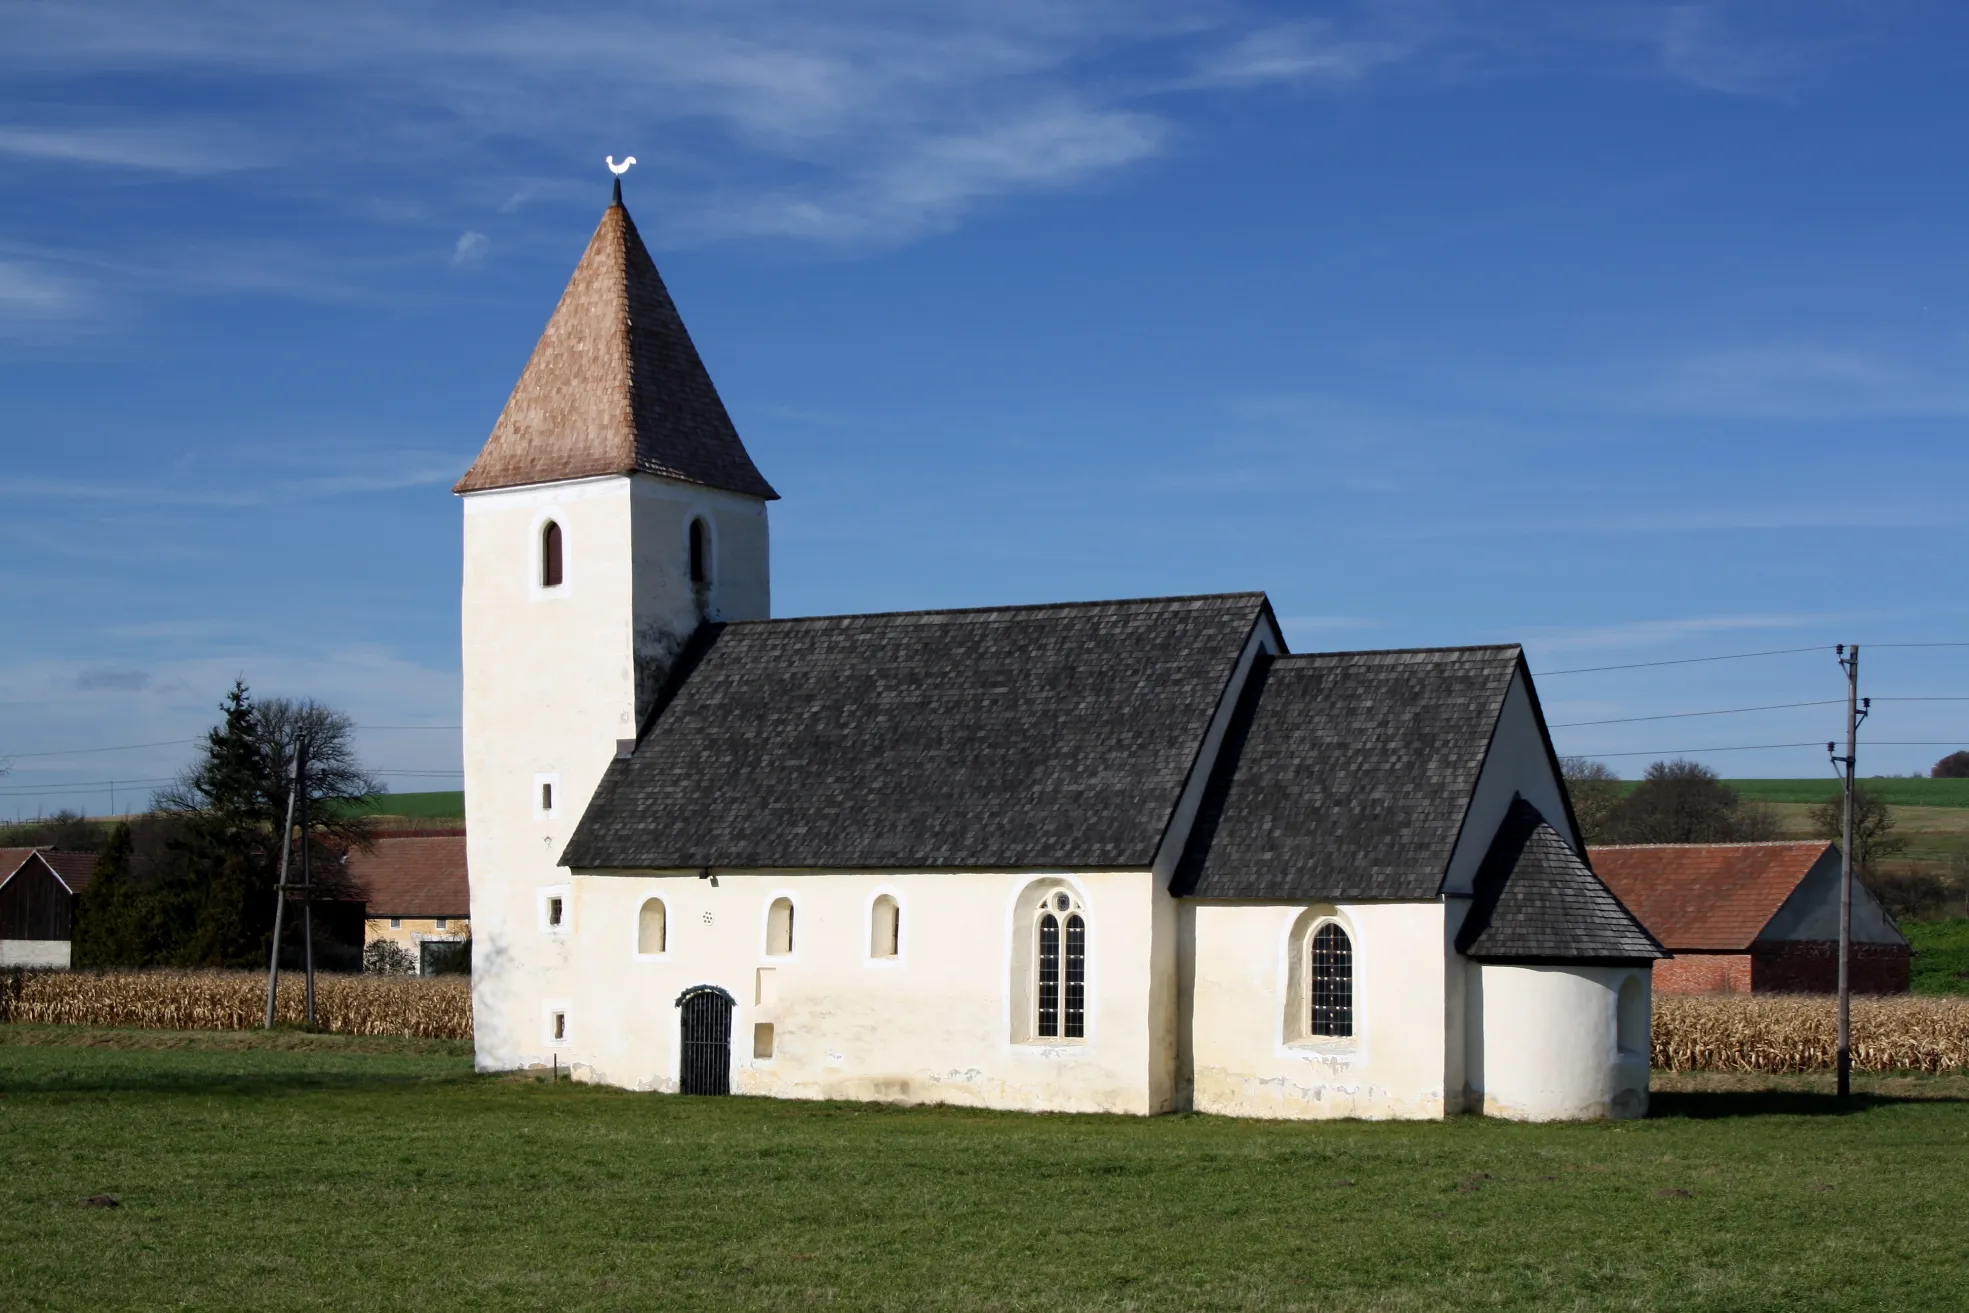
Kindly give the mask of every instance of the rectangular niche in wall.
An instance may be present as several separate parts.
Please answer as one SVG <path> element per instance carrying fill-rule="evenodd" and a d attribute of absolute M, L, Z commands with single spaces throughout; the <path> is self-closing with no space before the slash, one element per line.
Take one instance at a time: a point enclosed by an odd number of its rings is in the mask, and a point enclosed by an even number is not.
<path fill-rule="evenodd" d="M 774 1055 L 774 1025 L 770 1023 L 758 1023 L 754 1025 L 753 1042 L 753 1058 L 759 1060 L 771 1059 Z"/>

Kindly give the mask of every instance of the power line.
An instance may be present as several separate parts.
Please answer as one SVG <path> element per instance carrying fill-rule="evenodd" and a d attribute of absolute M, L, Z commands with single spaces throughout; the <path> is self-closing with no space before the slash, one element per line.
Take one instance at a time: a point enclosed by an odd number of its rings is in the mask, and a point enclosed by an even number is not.
<path fill-rule="evenodd" d="M 1579 754 L 1596 758 L 1645 756 L 1674 757 L 1699 755 L 1709 753 L 1771 750 L 1809 747 L 1824 747 L 1829 740 L 1820 739 L 1809 742 L 1646 750 Z M 1902 741 L 1884 740 L 1866 740 L 1867 746 L 1960 746 L 1965 740 Z"/>
<path fill-rule="evenodd" d="M 1825 651 L 1825 644 L 1817 644 L 1809 646 L 1762 651 L 1601 666 L 1550 671 L 1533 672 L 1539 678 L 1585 673 L 1590 673 L 1751 658 L 1799 653 Z"/>
<path fill-rule="evenodd" d="M 1547 727 L 1553 729 L 1631 723 L 1681 718 L 1689 718 L 1840 704 L 1842 700 L 1833 699 L 1714 710 L 1629 717 L 1580 722 L 1552 724 Z"/>

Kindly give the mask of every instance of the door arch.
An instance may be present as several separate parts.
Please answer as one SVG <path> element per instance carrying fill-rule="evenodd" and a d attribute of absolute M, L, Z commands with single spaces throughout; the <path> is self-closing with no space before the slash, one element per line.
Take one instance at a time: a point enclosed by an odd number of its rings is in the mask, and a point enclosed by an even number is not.
<path fill-rule="evenodd" d="M 735 1000 L 729 992 L 714 985 L 702 984 L 687 988 L 678 997 L 675 1005 L 680 1011 L 680 1092 L 686 1094 L 729 1095 L 732 1060 L 731 1037 Z"/>

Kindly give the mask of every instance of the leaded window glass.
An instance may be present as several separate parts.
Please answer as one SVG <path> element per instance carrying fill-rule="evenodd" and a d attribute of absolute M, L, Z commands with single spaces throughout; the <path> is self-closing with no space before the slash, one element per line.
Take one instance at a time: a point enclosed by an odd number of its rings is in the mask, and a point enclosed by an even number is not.
<path fill-rule="evenodd" d="M 1069 1038 L 1085 1038 L 1085 925 L 1082 917 L 1076 914 L 1067 918 L 1064 1005 L 1064 1037 Z"/>
<path fill-rule="evenodd" d="M 1058 919 L 1049 912 L 1040 918 L 1038 931 L 1037 996 L 1037 1034 L 1042 1037 L 1057 1037 L 1059 1033 L 1060 930 Z"/>
<path fill-rule="evenodd" d="M 1322 1037 L 1349 1037 L 1353 1035 L 1352 962 L 1350 938 L 1339 925 L 1328 922 L 1315 933 L 1311 946 L 1311 979 L 1310 1033 Z"/>

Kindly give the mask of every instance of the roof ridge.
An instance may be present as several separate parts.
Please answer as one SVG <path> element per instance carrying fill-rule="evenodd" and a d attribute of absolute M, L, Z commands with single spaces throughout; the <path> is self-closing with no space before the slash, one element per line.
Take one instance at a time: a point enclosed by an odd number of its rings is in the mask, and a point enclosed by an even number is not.
<path fill-rule="evenodd" d="M 919 617 L 957 617 L 1049 611 L 1085 610 L 1106 607 L 1145 606 L 1210 601 L 1259 603 L 1268 599 L 1263 590 L 1238 592 L 1013 604 L 956 608 L 928 608 L 904 610 L 780 617 L 758 620 L 739 620 L 723 622 L 727 628 L 737 628 L 847 620 L 862 620 Z"/>
<path fill-rule="evenodd" d="M 1802 847 L 1822 848 L 1836 845 L 1836 841 L 1831 839 L 1677 842 L 1634 844 L 1597 844 L 1588 842 L 1586 846 L 1592 851 L 1608 851 L 1622 849 L 1653 849 L 1686 848 L 1728 849 Z"/>
<path fill-rule="evenodd" d="M 1427 653 L 1495 652 L 1523 652 L 1523 645 L 1516 643 L 1498 644 L 1435 646 L 1378 649 L 1355 649 L 1282 654 L 1275 659 L 1282 661 L 1292 661 L 1355 656 L 1388 656 Z"/>

